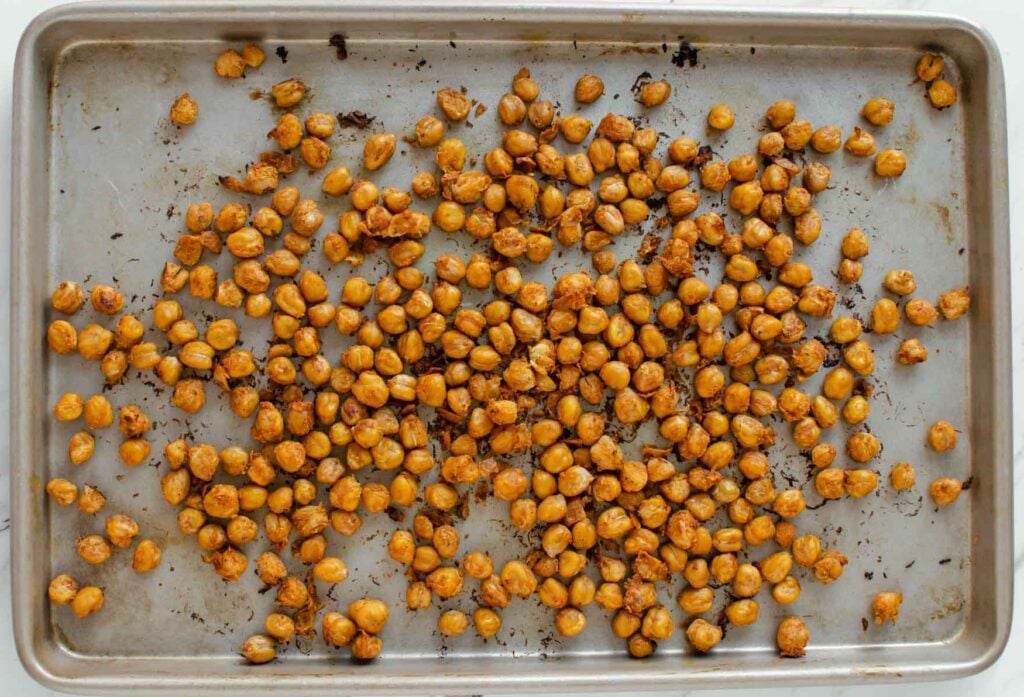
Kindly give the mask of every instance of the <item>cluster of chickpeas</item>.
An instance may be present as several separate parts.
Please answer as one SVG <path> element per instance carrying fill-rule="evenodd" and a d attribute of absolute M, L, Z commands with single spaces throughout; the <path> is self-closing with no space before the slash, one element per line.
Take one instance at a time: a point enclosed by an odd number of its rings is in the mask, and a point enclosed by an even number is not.
<path fill-rule="evenodd" d="M 445 87 L 435 94 L 440 115 L 425 114 L 406 140 L 433 153 L 435 167 L 416 173 L 407 191 L 355 177 L 346 165 L 330 167 L 336 119 L 323 111 L 298 114 L 308 87 L 299 78 L 277 83 L 269 96 L 283 112 L 268 135 L 281 151 L 262 153 L 240 181 L 229 176 L 220 181 L 230 191 L 271 198 L 253 211 L 245 201 L 214 208 L 208 201 L 188 206 L 185 228 L 159 278 L 164 295 L 150 311 L 163 344 L 143 341 L 146 325 L 125 314 L 114 330 L 57 319 L 47 332 L 54 351 L 98 361 L 108 385 L 120 382 L 131 366 L 173 388 L 170 403 L 189 415 L 206 404 L 206 385 L 213 382 L 239 419 L 250 420 L 255 449 L 173 440 L 164 449 L 163 498 L 178 509 L 178 525 L 222 579 L 235 582 L 250 568 L 245 548 L 264 537 L 271 548 L 257 556 L 254 569 L 280 606 L 241 649 L 253 664 L 276 657 L 277 644 L 312 633 L 322 605 L 315 583 L 338 584 L 349 576 L 342 558 L 327 556 L 327 532 L 351 536 L 367 517 L 409 509 L 410 528 L 396 527 L 387 543 L 388 556 L 407 570 L 406 607 L 448 606 L 438 617 L 438 632 L 457 637 L 470 629 L 489 640 L 502 630 L 502 614 L 516 598 L 535 598 L 554 611 L 554 628 L 564 637 L 579 635 L 592 605 L 612 614 L 611 627 L 633 657 L 646 657 L 674 635 L 673 612 L 658 601 L 658 584 L 682 576 L 685 586 L 676 601 L 687 619 L 685 640 L 699 652 L 710 652 L 724 637 L 722 624 L 749 625 L 758 620 L 763 587 L 779 605 L 789 606 L 800 598 L 800 567 L 824 585 L 840 579 L 849 558 L 794 522 L 807 506 L 801 488 L 777 490 L 766 448 L 777 440 L 769 419 L 788 422 L 791 439 L 818 468 L 813 486 L 822 499 L 857 498 L 873 493 L 879 477 L 871 466 L 882 444 L 866 427 L 845 441 L 856 469 L 835 466 L 837 450 L 826 434 L 840 423 L 857 426 L 867 422 L 875 355 L 861 322 L 852 315 L 833 318 L 828 341 L 841 349 L 842 363 L 826 370 L 820 395 L 800 388 L 825 366 L 828 348 L 808 336 L 806 319 L 832 318 L 837 295 L 794 257 L 799 249 L 816 243 L 823 230 L 814 198 L 829 189 L 832 167 L 809 154 L 828 155 L 845 146 L 840 127 L 798 120 L 796 104 L 779 100 L 768 108 L 757 152 L 717 160 L 697 140 L 683 135 L 666 145 L 667 162 L 655 155 L 660 134 L 609 112 L 597 124 L 580 114 L 561 114 L 524 67 L 497 105 L 501 142 L 481 158 L 483 169 L 452 130 L 476 104 L 463 90 Z M 510 523 L 538 544 L 499 568 L 486 550 L 461 550 L 456 518 L 471 486 L 507 503 Z M 349 646 L 354 658 L 375 659 L 390 609 L 381 599 L 363 598 L 322 616 L 321 637 L 332 646 Z M 208 321 L 201 332 L 174 295 L 187 294 L 271 323 L 273 341 L 264 356 L 240 346 L 241 328 L 228 317 Z M 327 262 L 355 266 L 383 246 L 393 270 L 375 282 L 351 273 L 338 291 L 305 262 L 318 235 Z M 901 302 L 917 290 L 911 270 L 892 270 L 871 313 L 870 331 L 878 336 L 898 331 Z M 970 309 L 967 288 L 950 290 L 934 304 L 920 296 L 903 302 L 903 315 L 915 327 L 955 319 Z M 564 274 L 551 286 L 525 279 L 519 264 L 549 259 L 556 246 L 584 249 L 594 269 Z M 121 457 L 130 467 L 150 457 L 149 419 L 133 404 L 120 408 Z M 127 515 L 108 519 L 106 538 L 92 534 L 79 542 L 79 553 L 87 562 L 104 562 L 112 547 L 128 547 L 139 530 Z M 433 226 L 447 234 L 467 233 L 484 251 L 468 258 L 437 255 L 431 277 L 418 264 Z M 90 430 L 113 424 L 113 407 L 103 396 L 63 395 L 54 416 L 68 422 L 83 416 Z M 877 150 L 873 135 L 857 126 L 844 142 L 859 157 L 875 156 L 876 174 L 896 178 L 907 168 L 900 150 Z M 840 282 L 856 283 L 869 250 L 868 235 L 855 227 L 841 239 Z M 630 458 L 614 432 L 654 420 L 662 443 Z M 788 615 L 776 628 L 779 653 L 802 656 L 811 635 L 803 620 Z M 398 144 L 392 132 L 369 135 L 361 169 L 369 173 L 386 167 Z M 722 214 L 699 211 L 701 192 L 726 193 L 729 206 L 745 218 L 739 231 L 730 230 Z M 251 47 L 216 59 L 216 74 L 232 78 L 263 61 Z M 716 250 L 725 257 L 724 278 L 719 284 L 694 275 L 695 251 Z M 320 192 L 306 194 L 280 181 L 301 164 L 324 173 Z M 621 235 L 653 222 L 636 258 L 618 259 L 609 247 Z M 98 285 L 90 294 L 92 307 L 105 315 L 117 315 L 125 304 L 120 290 Z M 84 290 L 62 282 L 53 295 L 53 309 L 72 316 L 84 304 Z M 885 127 L 896 107 L 886 98 L 871 98 L 860 113 L 871 126 Z M 671 97 L 664 79 L 637 86 L 637 101 L 648 110 Z M 577 104 L 597 103 L 605 83 L 596 75 L 583 75 L 573 93 Z M 928 430 L 927 444 L 940 453 L 956 446 L 956 429 L 939 421 Z M 54 603 L 76 602 L 88 589 L 61 575 L 50 586 Z M 896 621 L 902 595 L 881 593 L 872 605 L 876 622 Z M 927 360 L 927 350 L 917 338 L 903 340 L 894 358 L 904 366 Z M 964 487 L 954 478 L 937 479 L 929 489 L 938 505 L 950 504 Z M 323 355 L 323 333 L 336 332 L 354 340 L 335 363 Z M 713 105 L 706 116 L 711 131 L 735 126 L 736 115 L 726 103 Z M 89 430 L 74 434 L 68 456 L 75 465 L 91 456 L 94 446 Z M 53 479 L 46 489 L 57 503 L 72 504 L 78 487 L 65 479 Z M 148 540 L 136 546 L 137 571 L 159 565 L 160 550 Z M 897 462 L 889 478 L 896 491 L 915 487 L 915 468 Z M 334 230 L 318 205 L 318 195 L 346 200 Z M 202 259 L 225 251 L 234 259 L 226 279 Z M 464 594 L 467 576 L 477 584 L 472 612 L 448 605 Z M 199 106 L 176 101 L 172 122 L 193 123 Z M 102 494 L 90 486 L 78 506 L 88 514 L 102 509 Z M 728 588 L 724 620 L 709 621 L 718 589 Z M 388 483 L 361 481 L 359 470 L 393 471 Z M 431 408 L 443 427 L 433 433 L 417 410 Z M 485 291 L 492 300 L 473 307 L 463 290 Z M 306 576 L 292 574 L 280 554 L 287 548 Z M 508 462 L 527 453 L 534 466 L 523 469 Z M 431 440 L 440 440 L 442 456 L 434 457 Z"/>
<path fill-rule="evenodd" d="M 942 78 L 944 60 L 942 56 L 931 53 L 926 53 L 919 60 L 916 66 L 916 75 L 918 80 L 925 83 L 927 96 L 932 106 L 937 109 L 941 109 L 952 106 L 959 100 L 956 88 L 952 83 Z"/>

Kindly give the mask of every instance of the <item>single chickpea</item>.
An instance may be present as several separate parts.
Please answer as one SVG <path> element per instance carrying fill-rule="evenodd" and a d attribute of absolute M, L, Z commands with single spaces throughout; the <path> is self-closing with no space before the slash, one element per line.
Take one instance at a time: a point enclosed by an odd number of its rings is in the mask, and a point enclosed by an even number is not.
<path fill-rule="evenodd" d="M 587 74 L 578 79 L 575 86 L 574 93 L 576 101 L 585 104 L 591 104 L 603 95 L 605 86 L 601 78 L 594 75 Z"/>
<path fill-rule="evenodd" d="M 939 297 L 938 304 L 938 308 L 945 320 L 955 320 L 967 313 L 970 307 L 970 297 L 968 289 L 965 287 L 945 292 Z"/>
<path fill-rule="evenodd" d="M 138 573 L 146 573 L 155 569 L 160 565 L 162 557 L 162 552 L 157 544 L 153 540 L 145 539 L 140 541 L 133 552 L 132 565 L 132 569 Z"/>
<path fill-rule="evenodd" d="M 450 87 L 445 87 L 437 92 L 436 98 L 438 105 L 449 120 L 456 121 L 460 121 L 466 119 L 472 106 L 469 98 L 464 94 Z"/>
<path fill-rule="evenodd" d="M 941 75 L 944 65 L 944 60 L 942 56 L 931 53 L 925 53 L 919 60 L 916 66 L 916 74 L 918 79 L 923 82 L 931 82 L 937 79 Z"/>
<path fill-rule="evenodd" d="M 895 625 L 899 616 L 899 609 L 903 599 L 903 594 L 899 592 L 881 592 L 876 595 L 872 603 L 872 612 L 875 623 L 880 625 L 887 621 L 891 622 Z"/>
<path fill-rule="evenodd" d="M 735 124 L 735 115 L 733 111 L 727 104 L 720 103 L 712 106 L 708 113 L 707 122 L 710 127 L 716 130 L 722 131 L 730 129 Z"/>
<path fill-rule="evenodd" d="M 721 627 L 712 624 L 700 618 L 694 620 L 688 625 L 685 633 L 688 641 L 699 653 L 707 653 L 722 640 L 723 634 Z"/>
<path fill-rule="evenodd" d="M 873 136 L 869 133 L 856 126 L 845 142 L 845 149 L 852 154 L 859 157 L 868 157 L 875 154 L 877 148 Z"/>
<path fill-rule="evenodd" d="M 51 304 L 53 309 L 64 314 L 71 315 L 75 314 L 81 307 L 84 303 L 84 293 L 81 287 L 78 283 L 71 281 L 62 281 L 55 289 L 51 298 Z"/>
<path fill-rule="evenodd" d="M 794 616 L 788 616 L 781 621 L 776 632 L 776 642 L 781 655 L 785 657 L 799 657 L 804 655 L 806 646 L 810 638 L 810 632 L 802 620 Z"/>
<path fill-rule="evenodd" d="M 938 318 L 938 311 L 932 303 L 926 299 L 922 298 L 913 298 L 906 303 L 904 310 L 905 314 L 908 320 L 913 324 L 919 326 L 930 325 Z"/>
<path fill-rule="evenodd" d="M 957 443 L 957 432 L 951 424 L 945 421 L 936 421 L 929 429 L 927 436 L 927 442 L 930 447 L 937 452 L 944 452 L 955 448 Z"/>
<path fill-rule="evenodd" d="M 932 106 L 937 109 L 940 109 L 951 106 L 957 102 L 958 97 L 956 88 L 948 81 L 941 79 L 936 79 L 928 88 L 928 96 Z"/>
<path fill-rule="evenodd" d="M 945 506 L 955 501 L 959 496 L 964 487 L 962 482 L 955 478 L 948 477 L 936 479 L 929 485 L 929 492 L 934 502 L 940 506 Z"/>
<path fill-rule="evenodd" d="M 905 462 L 900 462 L 895 464 L 890 472 L 890 482 L 896 491 L 901 491 L 911 489 L 915 485 L 916 475 L 912 464 Z"/>
<path fill-rule="evenodd" d="M 59 505 L 69 505 L 75 502 L 78 496 L 78 488 L 74 483 L 62 478 L 52 478 L 46 485 L 45 490 L 52 500 Z"/>
<path fill-rule="evenodd" d="M 886 290 L 900 296 L 907 296 L 919 289 L 913 277 L 913 272 L 907 269 L 895 269 L 888 272 L 882 282 Z"/>
<path fill-rule="evenodd" d="M 246 65 L 243 56 L 233 49 L 228 49 L 219 54 L 215 60 L 214 66 L 215 72 L 218 76 L 226 78 L 239 78 L 243 77 Z"/>
<path fill-rule="evenodd" d="M 875 126 L 884 126 L 892 122 L 894 116 L 895 106 L 893 102 L 883 97 L 875 97 L 867 101 L 863 106 L 861 112 L 865 119 Z"/>
<path fill-rule="evenodd" d="M 923 362 L 928 359 L 928 351 L 917 338 L 903 340 L 898 348 L 896 354 L 896 359 L 899 364 L 909 366 Z"/>
<path fill-rule="evenodd" d="M 816 130 L 813 134 L 811 140 L 811 146 L 817 152 L 825 154 L 834 152 L 838 150 L 842 147 L 842 131 L 839 127 L 833 126 L 825 126 Z"/>
<path fill-rule="evenodd" d="M 258 634 L 250 637 L 244 642 L 241 648 L 241 655 L 250 663 L 257 665 L 268 663 L 276 658 L 276 645 L 274 637 Z"/>
<path fill-rule="evenodd" d="M 179 126 L 183 126 L 190 125 L 195 122 L 198 116 L 199 109 L 198 103 L 187 91 L 176 98 L 170 109 L 169 116 L 172 123 Z"/>
<path fill-rule="evenodd" d="M 906 157 L 903 151 L 894 149 L 886 149 L 879 152 L 875 158 L 874 168 L 877 175 L 883 177 L 897 177 L 902 175 L 906 168 L 907 164 Z"/>
<path fill-rule="evenodd" d="M 459 636 L 467 630 L 469 625 L 469 619 L 465 613 L 459 610 L 449 610 L 442 613 L 439 617 L 437 625 L 438 630 L 445 636 L 454 637 Z"/>
<path fill-rule="evenodd" d="M 101 610 L 104 604 L 104 594 L 101 588 L 94 586 L 85 586 L 80 589 L 71 601 L 72 610 L 76 616 L 82 618 L 90 615 Z"/>
<path fill-rule="evenodd" d="M 669 82 L 665 80 L 660 80 L 644 84 L 640 89 L 639 98 L 640 103 L 649 108 L 657 106 L 665 102 L 671 95 L 671 86 Z"/>

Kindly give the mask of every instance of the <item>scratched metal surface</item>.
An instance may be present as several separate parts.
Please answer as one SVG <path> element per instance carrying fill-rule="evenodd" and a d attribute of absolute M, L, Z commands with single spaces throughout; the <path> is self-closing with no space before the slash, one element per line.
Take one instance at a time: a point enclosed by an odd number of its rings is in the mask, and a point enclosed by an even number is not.
<path fill-rule="evenodd" d="M 228 689 L 234 680 L 307 680 L 306 690 L 352 681 L 402 680 L 409 689 L 449 674 L 451 691 L 470 691 L 520 671 L 600 680 L 592 666 L 613 664 L 618 676 L 653 675 L 697 685 L 779 671 L 795 680 L 836 678 L 844 670 L 893 676 L 904 658 L 908 675 L 953 653 L 962 638 L 996 630 L 975 625 L 975 574 L 991 575 L 996 561 L 972 549 L 979 512 L 993 483 L 974 454 L 978 435 L 970 426 L 982 397 L 973 387 L 970 362 L 978 336 L 992 332 L 977 316 L 917 329 L 904 323 L 896 336 L 870 338 L 877 354 L 869 426 L 885 446 L 871 466 L 882 483 L 872 496 L 819 505 L 808 458 L 789 444 L 789 426 L 777 419 L 778 442 L 770 452 L 777 487 L 803 486 L 810 508 L 794 522 L 851 558 L 841 582 L 825 588 L 801 568 L 802 598 L 785 611 L 762 592 L 761 620 L 753 627 L 729 627 L 726 640 L 709 659 L 690 656 L 680 630 L 647 662 L 627 661 L 603 610 L 587 607 L 588 629 L 576 639 L 561 639 L 552 631 L 553 612 L 532 599 L 512 602 L 497 640 L 441 637 L 434 628 L 440 609 L 474 609 L 472 579 L 459 597 L 414 614 L 404 608 L 405 575 L 383 548 L 394 523 L 385 516 L 369 517 L 353 538 L 329 534 L 329 552 L 347 560 L 351 578 L 323 594 L 329 610 L 363 595 L 382 597 L 393 606 L 381 661 L 359 668 L 315 640 L 284 648 L 282 661 L 260 669 L 244 668 L 235 654 L 244 638 L 259 630 L 273 600 L 251 570 L 239 584 L 224 584 L 203 561 L 193 539 L 183 537 L 159 491 L 163 444 L 182 435 L 221 447 L 251 444 L 247 432 L 211 384 L 205 409 L 191 418 L 169 405 L 169 390 L 153 390 L 136 371 L 106 393 L 116 407 L 137 402 L 157 423 L 150 462 L 130 470 L 117 459 L 117 428 L 99 432 L 95 457 L 74 471 L 66 462 L 67 441 L 78 425 L 54 423 L 44 416 L 61 392 L 98 393 L 103 380 L 95 365 L 64 357 L 42 357 L 45 378 L 35 406 L 44 456 L 31 463 L 36 492 L 56 474 L 101 487 L 109 502 L 96 519 L 41 501 L 30 504 L 37 513 L 40 564 L 35 597 L 25 599 L 45 621 L 48 645 L 89 679 L 103 679 L 102 657 L 118 657 L 118 675 L 152 677 L 152 686 L 205 686 L 200 674 Z M 695 66 L 676 59 L 678 40 L 635 43 L 497 40 L 469 34 L 429 39 L 371 39 L 349 34 L 347 60 L 339 61 L 326 42 L 329 31 L 265 36 L 266 64 L 240 81 L 216 79 L 210 63 L 225 44 L 210 40 L 126 40 L 69 42 L 56 60 L 50 96 L 45 255 L 36 257 L 37 286 L 47 290 L 63 279 L 118 285 L 130 299 L 125 311 L 145 315 L 160 293 L 155 279 L 182 229 L 185 206 L 208 199 L 216 207 L 239 198 L 217 187 L 217 175 L 237 174 L 263 148 L 276 116 L 269 103 L 251 94 L 289 76 L 302 77 L 313 89 L 298 113 L 362 111 L 377 117 L 371 128 L 406 134 L 419 115 L 436 112 L 435 89 L 462 85 L 489 110 L 450 130 L 480 157 L 497 142 L 496 103 L 520 65 L 530 67 L 546 98 L 597 121 L 609 110 L 639 116 L 662 134 L 658 150 L 679 133 L 694 136 L 724 159 L 755 151 L 765 107 L 775 99 L 790 98 L 813 125 L 867 126 L 857 115 L 865 99 L 882 94 L 898 104 L 894 123 L 872 130 L 880 146 L 903 148 L 911 165 L 894 183 L 875 178 L 870 162 L 842 153 L 806 156 L 833 166 L 832 186 L 813 201 L 825 223 L 819 242 L 795 254 L 840 295 L 835 313 L 867 318 L 889 268 L 912 268 L 925 298 L 970 283 L 987 302 L 972 237 L 1001 234 L 974 223 L 967 131 L 971 104 L 935 112 L 912 77 L 918 44 L 878 47 L 774 45 L 772 40 L 700 44 Z M 128 512 L 165 551 L 162 567 L 143 578 L 130 571 L 130 552 L 121 551 L 101 567 L 90 567 L 75 556 L 74 539 L 101 530 L 106 514 Z M 537 537 L 512 534 L 501 502 L 472 505 L 459 552 L 486 548 L 500 563 L 526 554 Z M 61 572 L 106 588 L 107 604 L 100 615 L 84 621 L 39 601 L 47 578 Z M 840 237 L 853 225 L 867 232 L 872 248 L 859 286 L 842 285 L 834 278 Z M 812 650 L 803 662 L 782 662 L 772 654 L 776 620 L 791 612 L 803 617 L 812 631 Z M 231 315 L 240 321 L 243 343 L 260 355 L 269 336 L 266 328 L 218 306 L 180 298 L 201 332 L 209 318 Z M 430 167 L 433 155 L 404 144 L 375 182 L 405 188 L 415 170 Z M 925 494 L 928 481 L 948 475 L 986 483 L 939 511 Z M 674 94 L 663 107 L 642 112 L 629 90 L 642 73 L 671 81 Z M 900 623 L 882 627 L 867 623 L 874 594 L 885 589 L 904 592 Z M 434 254 L 486 251 L 467 237 L 434 230 L 420 267 L 429 273 Z M 558 274 L 589 266 L 578 254 L 558 248 L 549 262 L 523 268 L 529 278 L 550 282 Z M 924 446 L 926 427 L 938 418 L 952 422 L 961 433 L 956 451 L 939 456 Z M 200 120 L 186 131 L 167 124 L 166 111 L 174 97 L 187 89 L 200 103 Z M 331 139 L 335 163 L 358 170 L 365 131 L 342 130 Z M 607 94 L 595 104 L 577 109 L 572 100 L 573 81 L 585 70 L 604 77 Z M 918 335 L 931 352 L 928 362 L 915 368 L 898 367 L 892 357 L 900 339 Z M 724 134 L 707 133 L 703 117 L 714 102 L 728 102 L 737 114 L 736 127 Z M 916 465 L 918 486 L 897 495 L 886 481 L 892 464 L 903 459 Z M 335 298 L 350 267 L 329 267 L 316 250 L 307 259 L 325 275 Z M 700 210 L 718 210 L 735 230 L 740 220 L 720 196 L 704 191 Z M 660 587 L 661 599 L 680 623 L 679 579 Z M 305 193 L 318 192 L 320 176 L 302 171 L 288 179 Z M 642 236 L 638 230 L 615 241 L 619 259 L 631 257 Z M 387 271 L 380 253 L 355 271 L 373 280 Z M 328 330 L 323 354 L 334 361 L 346 344 Z M 851 428 L 839 425 L 822 436 L 841 451 Z M 323 200 L 327 231 L 346 202 Z M 648 428 L 627 445 L 627 456 L 657 436 Z M 721 279 L 721 262 L 705 253 L 708 280 Z M 226 278 L 232 261 L 226 253 L 209 262 Z M 810 320 L 807 336 L 824 336 L 828 322 Z M 75 325 L 104 320 L 85 310 L 74 318 Z M 252 560 L 267 546 L 261 539 L 245 549 Z M 946 75 L 961 84 L 960 69 L 952 58 Z M 757 560 L 775 549 L 766 544 L 749 554 Z M 728 600 L 719 590 L 713 618 Z M 836 465 L 856 467 L 841 453 Z M 467 293 L 468 304 L 489 299 Z M 817 391 L 820 376 L 805 387 Z"/>

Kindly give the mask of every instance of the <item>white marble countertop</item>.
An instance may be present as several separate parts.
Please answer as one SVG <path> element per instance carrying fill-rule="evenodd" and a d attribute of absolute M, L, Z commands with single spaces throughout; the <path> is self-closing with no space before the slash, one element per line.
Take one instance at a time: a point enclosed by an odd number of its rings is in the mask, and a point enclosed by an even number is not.
<path fill-rule="evenodd" d="M 1024 49 L 1020 44 L 1024 31 L 1024 14 L 1018 0 L 859 0 L 848 2 L 782 0 L 774 5 L 852 7 L 935 11 L 960 15 L 981 24 L 993 34 L 1000 47 L 1005 68 L 1009 127 L 1011 214 L 1015 231 L 1024 219 L 1024 198 L 1021 185 L 1024 176 Z M 988 697 L 1007 697 L 1020 694 L 1024 676 L 1024 602 L 1015 603 L 1013 627 L 1009 643 L 1001 659 L 985 672 L 963 680 L 893 686 L 852 686 L 841 688 L 771 688 L 730 692 L 734 695 L 765 697 L 836 695 L 871 697 L 898 691 L 902 697 L 947 697 L 984 694 Z M 8 467 L 0 466 L 0 661 L 0 695 L 31 697 L 57 694 L 34 683 L 21 666 L 15 652 L 8 608 L 10 603 L 9 492 Z M 59 4 L 59 0 L 0 0 L 0 74 L 5 76 L 0 85 L 0 134 L 11 133 L 11 77 L 18 38 L 32 17 L 47 8 Z M 1017 234 L 1012 246 L 1013 292 L 1014 393 L 1021 394 L 1024 389 L 1024 236 Z M 1015 479 L 1015 563 L 1017 589 L 1024 589 L 1024 469 Z M 1015 464 L 1024 466 L 1024 401 L 1018 398 L 1015 405 L 1014 441 Z M 0 166 L 0 209 L 5 217 L 9 209 L 10 173 L 8 166 Z M 6 406 L 10 396 L 7 381 L 9 356 L 4 352 L 0 354 L 0 401 Z M 0 298 L 8 297 L 9 255 L 0 253 Z M 6 302 L 0 302 L 0 347 L 8 344 L 9 310 Z M 10 139 L 5 135 L 0 138 L 0 163 L 10 162 Z M 7 419 L 0 421 L 0 452 L 6 452 L 8 440 Z M 751 5 L 751 0 L 713 0 L 712 6 Z M 9 248 L 9 225 L 0 226 L 0 250 Z"/>

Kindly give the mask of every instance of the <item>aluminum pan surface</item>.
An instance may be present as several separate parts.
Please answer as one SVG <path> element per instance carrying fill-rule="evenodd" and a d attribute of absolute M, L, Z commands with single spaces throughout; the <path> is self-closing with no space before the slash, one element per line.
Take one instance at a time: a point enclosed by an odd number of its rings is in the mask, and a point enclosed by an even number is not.
<path fill-rule="evenodd" d="M 634 47 L 596 42 L 487 41 L 485 23 L 477 33 L 417 41 L 363 39 L 350 31 L 347 62 L 337 62 L 322 30 L 282 30 L 283 41 L 267 37 L 268 61 L 259 73 L 225 86 L 208 69 L 219 43 L 160 41 L 159 31 L 144 42 L 87 41 L 62 47 L 53 82 L 47 192 L 50 223 L 27 262 L 47 272 L 29 282 L 45 290 L 64 277 L 118 283 L 131 293 L 148 285 L 168 254 L 185 205 L 198 200 L 227 201 L 214 184 L 217 175 L 237 172 L 260 147 L 274 116 L 265 102 L 249 100 L 249 92 L 295 74 L 314 85 L 309 107 L 338 113 L 356 109 L 378 116 L 380 127 L 399 131 L 432 108 L 432 93 L 441 84 L 467 85 L 472 96 L 492 106 L 519 65 L 529 65 L 546 93 L 570 109 L 572 83 L 584 69 L 603 75 L 608 86 L 606 98 L 580 112 L 598 119 L 607 109 L 638 114 L 628 89 L 642 71 L 672 80 L 675 95 L 649 119 L 662 133 L 695 135 L 725 158 L 751 150 L 759 134 L 751 128 L 770 101 L 785 96 L 799 103 L 801 117 L 850 129 L 865 98 L 884 93 L 898 102 L 897 120 L 878 135 L 881 145 L 905 148 L 912 165 L 901 181 L 886 185 L 871 177 L 868 163 L 840 153 L 825 158 L 836 170 L 833 189 L 815 202 L 827 224 L 821 242 L 801 254 L 820 274 L 838 263 L 838 237 L 855 224 L 872 236 L 861 293 L 845 289 L 850 310 L 865 317 L 885 270 L 905 266 L 916 269 L 921 292 L 932 297 L 969 279 L 983 306 L 1001 278 L 979 276 L 989 240 L 1005 231 L 981 228 L 970 206 L 985 204 L 970 187 L 967 118 L 981 108 L 968 97 L 963 109 L 934 113 L 908 78 L 919 47 L 875 48 L 772 46 L 772 36 L 759 35 L 755 44 L 701 44 L 698 66 L 680 68 L 670 63 L 677 39 Z M 271 605 L 252 578 L 238 587 L 222 585 L 199 561 L 191 541 L 180 540 L 171 512 L 158 496 L 156 468 L 123 469 L 116 459 L 116 436 L 105 433 L 94 458 L 75 479 L 100 485 L 109 498 L 107 511 L 136 512 L 144 533 L 167 545 L 164 567 L 142 582 L 121 562 L 84 570 L 69 543 L 83 530 L 78 514 L 33 502 L 47 533 L 37 584 L 19 605 L 51 617 L 36 595 L 49 575 L 64 571 L 103 582 L 112 601 L 97 622 L 74 622 L 62 610 L 54 614 L 51 635 L 82 676 L 102 680 L 106 670 L 93 659 L 116 655 L 124 681 L 147 680 L 147 666 L 166 671 L 182 657 L 219 684 L 265 678 L 282 687 L 305 672 L 309 687 L 381 678 L 427 689 L 433 680 L 455 691 L 528 682 L 502 656 L 559 656 L 559 660 L 531 661 L 531 673 L 596 682 L 589 666 L 622 649 L 599 610 L 589 610 L 591 626 L 582 638 L 565 643 L 550 635 L 550 612 L 521 601 L 505 613 L 507 637 L 486 645 L 468 635 L 443 642 L 433 632 L 437 609 L 414 617 L 399 609 L 385 633 L 386 657 L 369 669 L 290 650 L 286 661 L 257 671 L 239 669 L 233 651 Z M 777 608 L 767 601 L 758 626 L 734 630 L 712 659 L 681 658 L 681 635 L 659 646 L 658 658 L 643 664 L 617 659 L 608 675 L 645 675 L 650 685 L 676 680 L 691 684 L 743 679 L 745 671 L 784 672 L 796 679 L 821 679 L 864 665 L 892 676 L 901 657 L 936 661 L 963 637 L 973 616 L 972 571 L 995 572 L 997 560 L 970 546 L 983 494 L 995 484 L 983 478 L 967 501 L 939 513 L 916 497 L 895 497 L 887 487 L 865 501 L 845 501 L 805 513 L 797 522 L 852 557 L 841 585 L 825 589 L 809 580 L 796 610 L 811 625 L 816 650 L 803 662 L 781 662 L 769 652 Z M 991 406 L 974 404 L 968 361 L 980 337 L 1002 338 L 975 314 L 970 320 L 919 332 L 933 356 L 918 372 L 890 367 L 894 337 L 877 343 L 879 388 L 870 423 L 886 446 L 879 468 L 884 478 L 892 461 L 914 461 L 923 482 L 939 471 L 967 476 L 978 435 L 966 426 Z M 382 557 L 383 535 L 369 520 L 355 539 L 331 542 L 355 573 L 335 592 L 341 603 L 370 592 L 399 603 L 405 583 L 395 564 Z M 168 439 L 188 431 L 213 440 L 231 421 L 208 408 L 188 424 L 138 382 L 111 391 L 116 405 L 139 399 Z M 44 359 L 46 380 L 33 412 L 43 416 L 61 391 L 96 391 L 100 377 L 92 369 L 57 370 L 57 361 Z M 501 506 L 475 510 L 463 548 L 501 549 L 508 537 Z M 902 621 L 893 629 L 861 628 L 874 592 L 895 587 L 905 591 Z M 924 426 L 939 417 L 964 427 L 956 460 L 936 457 L 922 447 Z M 52 469 L 34 472 L 37 484 L 61 470 L 70 426 L 44 423 L 37 434 Z M 185 88 L 198 98 L 204 115 L 187 134 L 166 127 L 166 105 Z M 715 101 L 731 103 L 739 125 L 724 137 L 704 136 L 703 113 Z M 385 182 L 402 187 L 427 155 L 405 148 L 382 175 Z M 482 155 L 493 134 L 493 109 L 458 131 L 472 151 Z M 362 138 L 341 132 L 333 161 L 355 165 Z M 778 459 L 797 483 L 807 480 L 808 464 L 796 452 L 779 452 Z M 433 232 L 431 251 L 470 253 L 466 240 Z M 536 273 L 541 280 L 579 266 L 579 258 L 567 252 Z M 302 189 L 316 188 L 318 180 L 299 173 L 294 180 Z M 153 298 L 141 292 L 130 308 L 142 312 Z M 289 49 L 285 66 L 271 52 L 281 42 Z M 619 241 L 620 259 L 640 239 L 633 237 Z M 335 269 L 328 276 L 334 290 L 345 272 Z M 366 265 L 360 271 L 371 278 L 384 266 Z M 673 609 L 676 586 L 661 599 Z M 167 674 L 164 686 L 189 678 Z M 679 22 L 699 35 L 699 22 Z M 725 208 L 705 194 L 705 205 Z M 244 333 L 255 346 L 262 336 Z M 999 634 L 992 623 L 979 631 Z"/>

